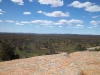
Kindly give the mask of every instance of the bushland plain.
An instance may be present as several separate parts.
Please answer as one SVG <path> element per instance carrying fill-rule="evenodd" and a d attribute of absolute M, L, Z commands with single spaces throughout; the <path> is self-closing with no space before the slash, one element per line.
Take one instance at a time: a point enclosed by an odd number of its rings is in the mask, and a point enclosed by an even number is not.
<path fill-rule="evenodd" d="M 0 33 L 0 59 L 1 61 L 10 60 L 17 58 L 26 58 L 36 56 L 45 55 L 56 54 L 61 52 L 65 52 L 69 53 L 78 51 L 82 51 L 87 50 L 87 48 L 93 47 L 100 46 L 100 35 L 85 35 L 69 34 L 27 34 L 19 33 L 21 34 L 17 33 Z M 12 52 L 11 56 L 10 56 L 9 52 L 12 51 L 14 52 Z M 100 49 L 96 49 L 94 50 L 99 51 Z M 13 55 L 17 55 L 17 57 L 15 56 Z M 9 51 L 8 53 L 8 50 L 11 50 Z M 14 57 L 11 57 L 12 55 Z M 5 49 L 5 53 L 4 51 Z M 7 59 L 4 59 L 5 58 Z"/>

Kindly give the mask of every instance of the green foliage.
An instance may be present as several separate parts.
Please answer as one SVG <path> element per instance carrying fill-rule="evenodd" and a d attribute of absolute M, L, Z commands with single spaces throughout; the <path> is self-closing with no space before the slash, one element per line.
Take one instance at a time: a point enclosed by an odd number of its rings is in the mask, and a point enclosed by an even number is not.
<path fill-rule="evenodd" d="M 86 48 L 80 44 L 78 44 L 77 43 L 76 50 L 81 51 L 87 50 L 86 49 Z"/>
<path fill-rule="evenodd" d="M 96 46 L 100 46 L 100 36 L 84 35 L 75 35 L 59 34 L 60 35 L 54 34 L 41 34 L 43 35 L 39 34 L 12 34 L 14 33 L 10 34 L 2 33 L 0 35 L 0 47 L 1 45 L 0 52 L 0 56 L 5 57 L 7 57 L 7 61 L 8 59 L 10 60 L 14 59 L 17 55 L 18 53 L 18 58 L 20 55 L 20 58 L 30 57 L 35 56 L 49 54 L 54 54 L 60 52 L 58 53 L 63 52 L 69 52 L 69 53 L 77 51 L 80 51 L 87 50 L 85 49 L 91 47 Z M 3 47 L 2 45 L 4 41 L 5 43 L 5 44 Z M 3 50 L 4 55 L 1 53 L 2 51 Z"/>
<path fill-rule="evenodd" d="M 16 52 L 15 54 L 15 47 L 11 46 L 11 45 L 6 43 L 2 43 L 1 46 L 1 52 L 0 50 L 1 55 L 2 56 L 0 56 L 3 61 L 5 61 L 15 59 L 19 58 L 19 56 Z"/>
<path fill-rule="evenodd" d="M 98 48 L 95 48 L 95 51 L 100 51 L 100 48 L 96 49 Z"/>

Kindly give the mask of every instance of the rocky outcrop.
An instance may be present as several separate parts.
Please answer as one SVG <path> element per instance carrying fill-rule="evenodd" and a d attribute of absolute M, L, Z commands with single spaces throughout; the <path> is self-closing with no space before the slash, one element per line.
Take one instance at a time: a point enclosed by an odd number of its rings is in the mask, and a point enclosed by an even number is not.
<path fill-rule="evenodd" d="M 12 60 L 13 61 L 0 62 L 0 75 L 100 75 L 100 52 L 93 52 L 85 51 L 83 52 L 79 52 L 71 53 L 70 55 L 66 53 L 57 54 L 53 55 L 48 55 L 33 57 L 24 59 Z"/>

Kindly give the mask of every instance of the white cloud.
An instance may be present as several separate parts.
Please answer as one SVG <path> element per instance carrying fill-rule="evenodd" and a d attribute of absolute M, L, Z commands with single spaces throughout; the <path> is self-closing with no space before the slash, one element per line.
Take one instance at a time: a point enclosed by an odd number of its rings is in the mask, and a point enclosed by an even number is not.
<path fill-rule="evenodd" d="M 82 24 L 83 22 L 82 20 L 78 20 L 74 19 L 70 20 L 61 19 L 63 20 L 59 20 L 57 24 L 56 22 L 55 25 L 61 25 L 59 24 L 63 25 L 68 24 L 66 25 L 78 24 Z"/>
<path fill-rule="evenodd" d="M 100 16 L 92 16 L 92 18 L 98 18 Z"/>
<path fill-rule="evenodd" d="M 100 21 L 95 21 L 93 20 L 89 23 L 92 25 L 97 26 L 99 23 L 100 25 Z"/>
<path fill-rule="evenodd" d="M 79 24 L 75 26 L 79 27 L 82 27 L 84 25 Z"/>
<path fill-rule="evenodd" d="M 41 12 L 43 11 L 38 11 L 37 13 L 43 14 L 50 17 L 69 17 L 70 16 L 68 12 L 62 13 L 64 12 L 59 11 L 55 11 L 51 13 Z"/>
<path fill-rule="evenodd" d="M 2 15 L 4 13 L 6 12 L 1 9 L 0 10 L 0 15 Z"/>
<path fill-rule="evenodd" d="M 51 13 L 48 13 L 44 12 L 44 15 L 51 17 L 69 17 L 69 13 L 68 12 L 64 13 L 60 11 L 55 11 Z"/>
<path fill-rule="evenodd" d="M 36 13 L 43 13 L 41 10 Z"/>
<path fill-rule="evenodd" d="M 22 21 L 19 23 L 24 24 L 31 24 L 31 22 L 26 21 Z"/>
<path fill-rule="evenodd" d="M 1 3 L 3 1 L 1 0 L 0 0 Z"/>
<path fill-rule="evenodd" d="M 3 22 L 1 19 L 0 22 Z"/>
<path fill-rule="evenodd" d="M 29 2 L 33 2 L 33 0 L 29 0 Z"/>
<path fill-rule="evenodd" d="M 53 28 L 55 26 L 51 26 L 47 25 L 45 27 Z"/>
<path fill-rule="evenodd" d="M 40 20 L 26 21 L 21 21 L 21 22 L 10 20 L 5 20 L 6 22 L 11 23 L 15 23 L 15 25 L 26 25 L 24 24 L 31 25 L 29 24 L 34 25 L 43 25 L 45 27 L 54 27 L 54 25 L 59 25 L 57 26 L 62 27 L 62 25 L 68 25 L 66 26 L 76 25 L 76 26 L 81 28 L 82 27 L 83 27 L 82 23 L 84 22 L 81 20 L 74 19 L 68 20 L 62 19 L 60 20 L 56 22 L 55 22 L 48 20 Z"/>
<path fill-rule="evenodd" d="M 16 21 L 15 25 L 23 25 L 28 24 L 28 25 L 32 23 L 28 21 L 22 21 L 20 22 Z"/>
<path fill-rule="evenodd" d="M 63 25 L 63 23 L 55 22 L 57 23 L 53 23 L 56 25 Z"/>
<path fill-rule="evenodd" d="M 69 6 L 72 6 L 76 8 L 84 8 L 86 11 L 91 12 L 99 12 L 100 10 L 100 6 L 96 5 L 95 4 L 90 2 L 86 2 L 82 3 L 78 1 L 74 1 L 73 3 L 69 4 Z"/>
<path fill-rule="evenodd" d="M 44 20 L 34 20 L 30 22 L 37 25 L 39 24 L 40 25 L 52 25 L 54 23 L 52 21 Z"/>
<path fill-rule="evenodd" d="M 88 2 L 82 3 L 78 1 L 75 1 L 72 3 L 68 5 L 71 6 L 78 8 L 88 7 L 92 5 L 92 3 Z"/>
<path fill-rule="evenodd" d="M 63 6 L 64 5 L 63 0 L 38 0 L 39 3 L 42 4 L 48 5 L 49 3 L 52 7 L 56 7 Z"/>
<path fill-rule="evenodd" d="M 9 23 L 14 23 L 14 21 L 12 20 L 4 20 Z"/>
<path fill-rule="evenodd" d="M 63 19 L 61 20 L 59 20 L 58 23 L 54 23 L 58 25 L 63 24 L 61 25 L 66 24 L 69 22 L 67 20 Z"/>
<path fill-rule="evenodd" d="M 61 28 L 62 28 L 62 26 L 58 26 Z"/>
<path fill-rule="evenodd" d="M 96 5 L 94 5 L 89 7 L 88 7 L 84 10 L 91 12 L 100 12 L 100 6 Z"/>
<path fill-rule="evenodd" d="M 85 27 L 84 26 L 80 24 L 77 24 L 76 27 L 81 28 Z"/>
<path fill-rule="evenodd" d="M 23 0 L 10 0 L 13 2 L 18 4 L 19 5 L 24 5 L 24 4 Z"/>
<path fill-rule="evenodd" d="M 24 24 L 17 22 L 16 21 L 15 25 L 24 25 Z"/>
<path fill-rule="evenodd" d="M 32 13 L 30 12 L 23 12 L 24 15 L 30 15 Z"/>
<path fill-rule="evenodd" d="M 92 27 L 87 27 L 90 28 L 94 28 Z"/>

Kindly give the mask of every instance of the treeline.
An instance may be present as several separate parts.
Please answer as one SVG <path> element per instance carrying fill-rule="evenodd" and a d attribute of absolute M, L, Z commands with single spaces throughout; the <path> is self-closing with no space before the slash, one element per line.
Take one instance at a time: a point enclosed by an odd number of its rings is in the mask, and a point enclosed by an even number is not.
<path fill-rule="evenodd" d="M 94 35 L 95 36 L 91 35 L 75 35 L 59 34 L 11 34 L 4 33 L 0 34 L 0 52 L 3 52 L 1 51 L 4 50 L 3 51 L 6 50 L 5 52 L 9 50 L 8 48 L 7 48 L 8 49 L 1 49 L 4 47 L 6 48 L 7 45 L 11 46 L 9 47 L 14 49 L 10 49 L 11 50 L 14 52 L 12 53 L 14 58 L 10 58 L 10 56 L 8 60 L 18 58 L 24 58 L 32 56 L 42 55 L 49 54 L 55 54 L 61 52 L 67 52 L 82 51 L 89 47 L 100 46 L 100 36 Z M 2 61 L 2 53 L 0 56 L 0 57 Z M 5 44 L 3 47 L 4 42 Z M 8 53 L 7 57 L 9 55 Z"/>

